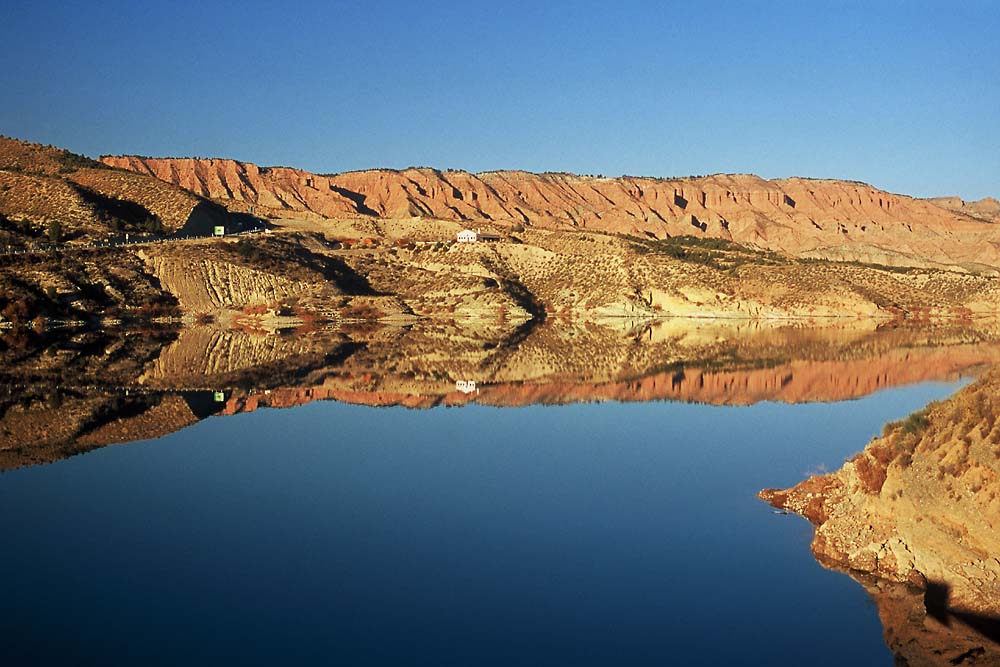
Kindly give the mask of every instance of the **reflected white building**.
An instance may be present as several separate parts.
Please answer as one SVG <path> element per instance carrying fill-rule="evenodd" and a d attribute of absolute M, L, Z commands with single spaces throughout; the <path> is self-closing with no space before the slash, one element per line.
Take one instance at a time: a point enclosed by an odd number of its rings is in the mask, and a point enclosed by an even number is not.
<path fill-rule="evenodd" d="M 477 386 L 475 381 L 471 380 L 460 380 L 455 382 L 456 391 L 468 394 L 469 393 L 477 392 Z"/>

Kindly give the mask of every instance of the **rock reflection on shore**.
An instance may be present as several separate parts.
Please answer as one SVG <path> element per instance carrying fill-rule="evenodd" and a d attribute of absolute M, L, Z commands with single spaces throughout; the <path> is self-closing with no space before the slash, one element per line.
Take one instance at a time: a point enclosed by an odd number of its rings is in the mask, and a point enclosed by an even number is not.
<path fill-rule="evenodd" d="M 945 667 L 955 665 L 1000 665 L 1000 617 L 961 609 L 951 606 L 948 587 L 932 581 L 929 586 L 919 587 L 856 575 L 877 605 L 886 643 L 896 656 L 897 664 L 913 667 Z"/>

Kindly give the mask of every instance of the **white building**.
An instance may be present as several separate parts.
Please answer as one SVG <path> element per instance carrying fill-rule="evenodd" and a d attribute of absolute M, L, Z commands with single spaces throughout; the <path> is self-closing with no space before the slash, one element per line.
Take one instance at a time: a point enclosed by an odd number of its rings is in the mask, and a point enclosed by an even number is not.
<path fill-rule="evenodd" d="M 456 390 L 466 394 L 470 393 L 477 392 L 477 386 L 475 380 L 457 380 L 456 383 Z"/>
<path fill-rule="evenodd" d="M 501 236 L 491 232 L 483 232 L 480 228 L 475 231 L 469 229 L 461 230 L 457 235 L 457 242 L 462 243 L 489 242 L 501 241 Z"/>

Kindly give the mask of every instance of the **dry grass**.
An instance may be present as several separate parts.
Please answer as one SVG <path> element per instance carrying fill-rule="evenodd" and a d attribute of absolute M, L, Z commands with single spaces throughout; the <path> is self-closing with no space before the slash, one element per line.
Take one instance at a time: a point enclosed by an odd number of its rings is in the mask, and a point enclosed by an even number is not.
<path fill-rule="evenodd" d="M 0 241 L 10 245 L 29 245 L 38 234 L 16 234 L 13 226 L 2 221 L 27 222 L 36 230 L 43 229 L 53 221 L 60 221 L 66 233 L 65 242 L 99 241 L 124 232 L 175 232 L 186 225 L 197 207 L 220 219 L 225 215 L 224 210 L 182 189 L 147 175 L 111 168 L 101 163 L 56 148 L 0 137 L 0 227 L 4 233 Z"/>

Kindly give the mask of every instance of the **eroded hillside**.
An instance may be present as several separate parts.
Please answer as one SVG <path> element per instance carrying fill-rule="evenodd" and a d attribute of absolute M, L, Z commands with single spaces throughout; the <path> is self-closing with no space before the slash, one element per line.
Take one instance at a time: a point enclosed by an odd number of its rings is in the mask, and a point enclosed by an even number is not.
<path fill-rule="evenodd" d="M 552 229 L 577 229 L 662 238 L 681 235 L 715 237 L 797 256 L 866 262 L 900 266 L 947 267 L 976 272 L 1000 268 L 1000 230 L 987 222 L 997 220 L 991 200 L 969 203 L 953 199 L 923 200 L 886 192 L 859 182 L 796 178 L 769 181 L 752 175 L 719 175 L 673 179 L 626 177 L 613 178 L 506 171 L 474 173 L 428 169 L 378 170 L 321 175 L 284 167 L 267 168 L 227 159 L 155 158 L 107 156 L 100 158 L 106 164 L 152 176 L 243 211 L 251 206 L 271 216 L 306 215 L 328 218 L 362 215 L 390 219 L 420 217 L 468 223 L 479 221 L 504 226 L 521 225 Z"/>
<path fill-rule="evenodd" d="M 927 269 L 904 269 L 791 258 L 719 240 L 682 237 L 660 240 L 610 236 L 605 234 L 528 229 L 493 243 L 462 244 L 447 240 L 414 242 L 379 236 L 358 244 L 335 238 L 335 232 L 283 232 L 236 238 L 206 239 L 0 257 L 0 279 L 8 287 L 0 300 L 0 321 L 27 322 L 39 316 L 75 319 L 119 317 L 123 314 L 184 315 L 190 320 L 208 318 L 231 325 L 281 327 L 281 318 L 330 321 L 423 318 L 474 318 L 516 322 L 548 320 L 575 321 L 630 318 L 715 317 L 746 319 L 798 319 L 818 323 L 836 319 L 858 319 L 928 321 L 993 318 L 1000 298 L 1000 281 L 994 277 Z"/>
<path fill-rule="evenodd" d="M 90 248 L 61 253 L 0 256 L 0 325 L 25 325 L 44 326 L 49 322 L 88 322 L 95 325 L 101 322 L 144 320 L 167 317 L 179 317 L 181 313 L 177 299 L 166 290 L 136 254 L 115 248 Z"/>
<path fill-rule="evenodd" d="M 527 321 L 678 316 L 824 320 L 845 317 L 919 321 L 995 317 L 1000 299 L 995 274 L 1000 265 L 988 201 L 969 206 L 949 200 L 936 203 L 882 192 L 859 183 L 797 179 L 767 181 L 751 176 L 718 176 L 672 180 L 494 172 L 477 175 L 421 169 L 318 176 L 287 168 L 267 169 L 228 160 L 158 160 L 142 158 L 106 158 L 102 164 L 49 147 L 0 139 L 0 222 L 7 240 L 23 250 L 58 238 L 63 248 L 4 260 L 5 302 L 0 304 L 0 323 L 47 319 L 101 319 L 135 308 L 124 267 L 131 267 L 140 303 L 172 302 L 190 319 L 213 319 L 229 325 L 282 327 L 281 319 L 346 321 L 434 317 Z M 234 216 L 206 196 L 233 208 L 289 217 L 275 220 L 274 232 L 254 238 L 160 242 L 164 233 L 196 227 L 206 234 L 221 220 L 227 233 Z M 84 257 L 71 248 L 129 230 L 150 232 L 145 243 Z M 492 243 L 455 244 L 455 231 L 474 224 L 498 235 Z"/>
<path fill-rule="evenodd" d="M 41 244 L 88 244 L 127 234 L 173 234 L 181 231 L 208 235 L 216 224 L 233 230 L 246 222 L 230 214 L 221 206 L 167 182 L 131 171 L 111 168 L 104 164 L 57 148 L 0 137 L 0 246 L 28 247 Z"/>

